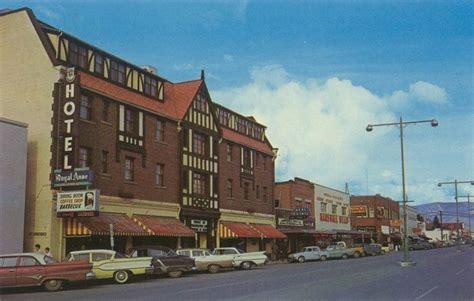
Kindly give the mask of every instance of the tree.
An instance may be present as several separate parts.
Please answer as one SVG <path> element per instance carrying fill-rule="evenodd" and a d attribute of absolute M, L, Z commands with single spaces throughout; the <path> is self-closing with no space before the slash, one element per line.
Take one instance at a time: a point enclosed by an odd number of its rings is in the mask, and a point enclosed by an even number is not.
<path fill-rule="evenodd" d="M 441 228 L 441 225 L 437 215 L 436 215 L 433 221 L 433 227 L 434 229 Z"/>
<path fill-rule="evenodd" d="M 418 214 L 417 215 L 417 221 L 422 222 L 424 222 L 424 217 L 422 215 Z"/>

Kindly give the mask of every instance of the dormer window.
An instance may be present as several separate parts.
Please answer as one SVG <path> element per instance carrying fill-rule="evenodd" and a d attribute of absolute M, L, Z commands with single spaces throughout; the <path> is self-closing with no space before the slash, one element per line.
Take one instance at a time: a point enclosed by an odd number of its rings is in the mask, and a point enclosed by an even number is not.
<path fill-rule="evenodd" d="M 70 43 L 69 52 L 69 62 L 73 65 L 85 68 L 87 63 L 87 49 L 72 42 Z"/>
<path fill-rule="evenodd" d="M 194 102 L 193 107 L 197 110 L 201 111 L 202 112 L 206 112 L 206 101 L 204 97 L 200 94 L 198 94 L 195 101 Z"/>
<path fill-rule="evenodd" d="M 110 79 L 112 80 L 120 83 L 123 84 L 125 83 L 125 66 L 122 64 L 118 63 L 114 61 L 111 61 L 111 66 Z"/>
<path fill-rule="evenodd" d="M 153 97 L 156 97 L 157 95 L 157 89 L 158 87 L 157 80 L 153 78 L 150 76 L 145 75 L 144 89 L 144 93 Z"/>
<path fill-rule="evenodd" d="M 94 72 L 101 74 L 105 73 L 104 72 L 103 56 L 99 54 L 97 54 L 96 53 L 95 58 Z"/>

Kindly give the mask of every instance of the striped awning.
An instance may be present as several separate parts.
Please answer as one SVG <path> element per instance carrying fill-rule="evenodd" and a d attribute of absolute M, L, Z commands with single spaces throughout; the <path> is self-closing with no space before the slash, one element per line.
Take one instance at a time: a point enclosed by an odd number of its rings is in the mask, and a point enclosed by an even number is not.
<path fill-rule="evenodd" d="M 133 220 L 144 229 L 152 235 L 158 236 L 179 237 L 195 237 L 195 232 L 182 223 L 176 218 L 164 217 L 153 216 L 143 215 L 133 215 Z"/>
<path fill-rule="evenodd" d="M 151 235 L 151 233 L 147 231 L 125 214 L 104 213 L 100 213 L 100 215 L 96 217 L 83 217 L 70 219 L 66 219 L 65 224 L 65 236 L 106 235 L 110 235 L 110 224 L 112 224 L 114 235 L 121 236 L 142 236 Z"/>
<path fill-rule="evenodd" d="M 220 222 L 219 228 L 220 238 L 224 239 L 231 238 L 260 238 L 264 235 L 257 231 L 251 226 L 247 224 L 243 223 L 234 223 Z"/>
<path fill-rule="evenodd" d="M 271 225 L 263 224 L 252 224 L 250 225 L 263 235 L 263 238 L 276 239 L 283 239 L 287 237 L 285 234 L 276 229 Z"/>

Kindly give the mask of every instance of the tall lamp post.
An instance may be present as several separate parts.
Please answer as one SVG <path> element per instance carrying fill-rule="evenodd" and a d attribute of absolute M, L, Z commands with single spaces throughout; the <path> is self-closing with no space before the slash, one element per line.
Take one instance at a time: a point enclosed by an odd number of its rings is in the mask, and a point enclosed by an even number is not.
<path fill-rule="evenodd" d="M 468 224 L 469 234 L 469 238 L 472 244 L 471 224 L 471 212 L 470 201 L 470 197 L 473 197 L 473 195 L 468 195 L 466 196 L 460 196 L 457 198 L 467 198 L 468 200 Z"/>
<path fill-rule="evenodd" d="M 459 252 L 461 251 L 460 247 L 459 234 L 459 219 L 458 200 L 458 188 L 457 190 L 458 184 L 466 184 L 471 183 L 469 184 L 474 185 L 474 181 L 459 181 L 455 180 L 454 182 L 442 182 L 438 183 L 438 187 L 440 187 L 443 185 L 447 185 L 447 184 L 456 186 L 455 187 L 455 191 L 456 211 L 456 233 L 457 251 Z"/>
<path fill-rule="evenodd" d="M 402 175 L 403 205 L 403 209 L 404 215 L 403 214 L 404 229 L 405 229 L 403 237 L 404 253 L 404 260 L 400 263 L 402 267 L 415 266 L 413 265 L 417 264 L 409 259 L 408 243 L 407 226 L 407 199 L 405 181 L 405 171 L 404 152 L 403 135 L 403 131 L 404 127 L 410 124 L 425 123 L 431 123 L 431 127 L 437 127 L 439 122 L 435 119 L 427 120 L 407 121 L 403 121 L 401 116 L 400 121 L 397 123 L 370 124 L 366 128 L 366 132 L 371 132 L 374 127 L 385 126 L 398 126 L 400 131 L 401 158 Z"/>

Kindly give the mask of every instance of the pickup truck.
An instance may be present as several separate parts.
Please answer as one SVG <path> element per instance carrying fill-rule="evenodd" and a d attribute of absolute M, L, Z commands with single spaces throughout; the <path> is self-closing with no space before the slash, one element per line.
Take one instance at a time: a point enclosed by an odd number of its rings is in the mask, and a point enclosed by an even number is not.
<path fill-rule="evenodd" d="M 343 246 L 339 244 L 335 245 L 331 245 L 327 247 L 325 251 L 329 259 L 339 258 L 346 259 L 352 256 L 354 256 L 355 250 L 352 248 L 348 248 Z M 322 257 L 321 260 L 323 260 Z"/>
<path fill-rule="evenodd" d="M 224 247 L 222 248 L 215 248 L 212 254 L 219 256 L 223 259 L 231 259 L 235 268 L 239 268 L 244 270 L 248 270 L 255 266 L 266 264 L 269 261 L 264 251 L 256 252 L 251 252 L 247 253 L 243 251 L 236 248 L 228 247 Z"/>
<path fill-rule="evenodd" d="M 195 265 L 194 270 L 201 271 L 207 271 L 210 273 L 217 273 L 220 269 L 225 268 L 234 268 L 234 262 L 233 257 L 225 255 L 215 255 L 211 254 L 208 250 L 204 249 L 192 248 L 187 249 L 181 249 L 176 251 L 177 255 L 187 256 L 195 260 Z"/>
<path fill-rule="evenodd" d="M 92 264 L 86 261 L 70 262 L 58 262 L 52 258 L 43 254 L 35 253 L 20 253 L 16 254 L 0 255 L 0 288 L 10 287 L 42 286 L 49 291 L 55 291 L 60 290 L 64 283 L 94 279 L 95 275 L 92 271 Z"/>

